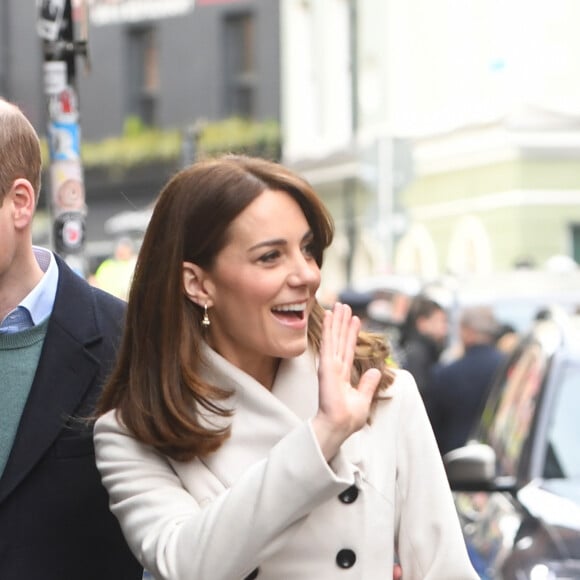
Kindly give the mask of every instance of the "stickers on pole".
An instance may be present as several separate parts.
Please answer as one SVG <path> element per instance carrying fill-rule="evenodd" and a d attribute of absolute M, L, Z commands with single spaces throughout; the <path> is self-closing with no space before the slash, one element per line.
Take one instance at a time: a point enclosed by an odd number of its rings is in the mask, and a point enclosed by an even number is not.
<path fill-rule="evenodd" d="M 37 24 L 37 32 L 40 38 L 50 41 L 57 41 L 63 22 L 66 0 L 37 0 L 38 15 Z"/>
<path fill-rule="evenodd" d="M 85 231 L 85 218 L 86 214 L 84 182 L 82 176 L 82 167 L 78 161 L 54 161 L 51 166 L 52 212 L 54 216 L 54 238 L 57 251 L 71 254 L 81 251 L 84 245 Z"/>
<path fill-rule="evenodd" d="M 76 212 L 68 212 L 59 215 L 54 218 L 53 229 L 55 244 L 57 252 L 67 254 L 72 254 L 80 252 L 83 248 L 85 235 L 85 222 L 83 214 Z"/>
<path fill-rule="evenodd" d="M 78 122 L 79 116 L 78 100 L 75 91 L 72 86 L 66 84 L 66 82 L 53 93 L 48 93 L 49 97 L 49 116 L 52 121 L 57 121 L 65 123 L 69 123 Z"/>
<path fill-rule="evenodd" d="M 46 61 L 43 66 L 44 70 L 44 85 L 45 93 L 50 96 L 57 95 L 67 87 L 67 65 L 65 61 Z"/>
<path fill-rule="evenodd" d="M 57 251 L 66 254 L 78 253 L 83 249 L 85 234 L 85 218 L 86 214 L 84 181 L 81 160 L 81 134 L 79 120 L 78 100 L 74 88 L 67 84 L 65 65 L 64 74 L 60 63 L 46 63 L 45 72 L 45 83 L 48 100 L 48 130 L 51 164 L 50 170 L 52 199 L 52 211 L 54 218 L 54 240 Z"/>
<path fill-rule="evenodd" d="M 74 161 L 80 159 L 80 130 L 78 124 L 74 123 L 67 123 L 51 122 L 49 127 L 50 139 L 51 159 L 54 161 Z"/>
<path fill-rule="evenodd" d="M 65 84 L 59 91 L 49 95 L 48 111 L 49 115 L 49 122 L 48 126 L 50 155 L 52 161 L 75 161 L 80 162 L 81 153 L 80 148 L 81 144 L 78 107 L 76 95 L 73 88 Z"/>
<path fill-rule="evenodd" d="M 68 161 L 54 161 L 51 166 L 52 202 L 55 214 L 73 211 L 86 212 L 85 201 L 85 192 L 83 183 L 82 170 L 80 164 Z"/>

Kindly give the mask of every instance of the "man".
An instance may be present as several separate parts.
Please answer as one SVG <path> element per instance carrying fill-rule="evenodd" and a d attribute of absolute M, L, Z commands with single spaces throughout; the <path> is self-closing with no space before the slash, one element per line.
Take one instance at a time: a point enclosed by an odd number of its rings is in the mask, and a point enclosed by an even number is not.
<path fill-rule="evenodd" d="M 424 295 L 417 295 L 410 304 L 407 316 L 401 331 L 401 337 L 399 342 L 401 366 L 412 374 L 422 395 L 428 382 L 432 369 L 439 359 L 446 345 L 448 334 L 448 319 L 447 312 L 439 303 Z"/>
<path fill-rule="evenodd" d="M 47 250 L 33 247 L 31 226 L 40 188 L 41 158 L 38 137 L 31 124 L 16 106 L 0 99 L 0 510 L 0 579 L 5 580 L 136 580 L 141 578 L 142 570 L 125 543 L 118 524 L 108 509 L 108 498 L 95 465 L 91 425 L 85 419 L 91 415 L 102 384 L 113 364 L 124 315 L 124 304 L 119 300 L 90 286 L 57 256 Z"/>
<path fill-rule="evenodd" d="M 495 345 L 495 341 L 499 326 L 490 308 L 483 306 L 465 308 L 460 317 L 460 338 L 464 351 L 462 356 L 450 364 L 436 367 L 433 372 L 431 380 L 423 394 L 426 407 L 442 455 L 465 444 L 477 420 L 490 385 L 505 356 Z"/>

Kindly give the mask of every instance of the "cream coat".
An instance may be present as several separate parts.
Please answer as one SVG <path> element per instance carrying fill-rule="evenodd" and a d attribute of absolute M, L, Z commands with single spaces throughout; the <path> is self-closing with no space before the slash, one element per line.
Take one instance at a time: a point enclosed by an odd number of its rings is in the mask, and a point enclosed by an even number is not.
<path fill-rule="evenodd" d="M 236 392 L 230 402 L 236 410 L 232 423 L 232 436 L 217 453 L 202 461 L 174 462 L 131 437 L 111 412 L 98 419 L 95 428 L 97 464 L 110 497 L 111 506 L 134 553 L 155 578 L 177 580 L 241 580 L 258 568 L 257 580 L 391 580 L 395 547 L 404 570 L 404 580 L 466 580 L 478 578 L 469 562 L 439 453 L 415 382 L 407 372 L 398 370 L 396 381 L 379 404 L 371 424 L 349 438 L 329 465 L 324 460 L 309 422 L 318 409 L 318 386 L 315 356 L 310 352 L 281 364 L 271 393 L 210 349 L 204 349 L 209 362 L 206 378 Z M 357 558 L 350 567 L 339 567 L 336 562 L 338 552 L 349 548 Z M 356 483 L 359 497 L 346 504 L 337 496 Z"/>

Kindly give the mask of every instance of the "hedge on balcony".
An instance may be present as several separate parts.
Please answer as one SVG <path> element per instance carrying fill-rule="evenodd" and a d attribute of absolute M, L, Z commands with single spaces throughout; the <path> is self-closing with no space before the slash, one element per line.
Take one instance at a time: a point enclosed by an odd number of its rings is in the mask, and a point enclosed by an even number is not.
<path fill-rule="evenodd" d="M 215 122 L 197 122 L 183 130 L 162 130 L 145 126 L 137 118 L 128 118 L 125 124 L 123 135 L 106 139 L 99 142 L 83 142 L 81 146 L 82 163 L 84 168 L 107 168 L 112 171 L 123 171 L 136 166 L 153 163 L 172 163 L 179 164 L 184 159 L 184 141 L 194 139 L 197 157 L 212 156 L 224 153 L 242 153 L 279 160 L 281 149 L 279 124 L 275 121 L 251 121 L 235 117 Z M 49 160 L 47 143 L 43 141 L 43 156 L 47 166 Z"/>

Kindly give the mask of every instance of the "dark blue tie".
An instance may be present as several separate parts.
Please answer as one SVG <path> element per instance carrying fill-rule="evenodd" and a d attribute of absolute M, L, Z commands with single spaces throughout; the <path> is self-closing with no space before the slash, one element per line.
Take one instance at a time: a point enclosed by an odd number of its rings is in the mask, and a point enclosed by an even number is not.
<path fill-rule="evenodd" d="M 34 325 L 30 314 L 28 310 L 21 306 L 19 306 L 7 315 L 0 325 L 0 333 L 5 333 L 7 334 L 20 332 L 33 327 Z"/>

